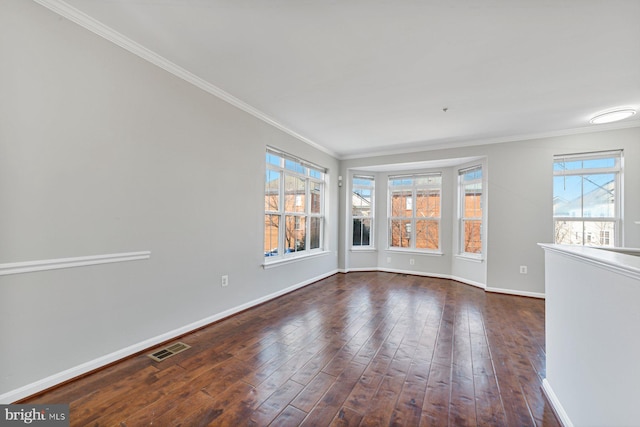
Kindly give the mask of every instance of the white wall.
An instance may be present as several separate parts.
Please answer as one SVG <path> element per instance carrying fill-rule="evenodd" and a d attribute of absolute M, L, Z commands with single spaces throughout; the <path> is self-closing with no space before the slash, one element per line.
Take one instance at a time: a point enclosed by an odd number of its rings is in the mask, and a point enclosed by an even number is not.
<path fill-rule="evenodd" d="M 579 248 L 548 244 L 545 248 L 547 296 L 546 305 L 546 375 L 543 387 L 564 425 L 587 426 L 637 426 L 640 412 L 637 402 L 640 395 L 636 386 L 640 380 L 640 371 L 637 366 L 640 349 L 640 312 L 637 307 L 640 296 L 640 252 L 634 255 L 614 253 L 592 248 Z"/>
<path fill-rule="evenodd" d="M 552 205 L 552 169 L 553 155 L 615 149 L 624 149 L 624 246 L 640 247 L 640 226 L 633 221 L 640 221 L 640 198 L 634 196 L 640 191 L 640 127 L 633 128 L 593 132 L 557 137 L 446 149 L 345 160 L 341 162 L 341 174 L 345 175 L 349 171 L 384 165 L 434 161 L 473 157 L 486 157 L 487 230 L 486 241 L 487 246 L 485 263 L 472 263 L 453 258 L 445 273 L 469 282 L 483 284 L 490 290 L 533 296 L 544 296 L 544 255 L 536 243 L 551 243 L 553 238 Z M 428 260 L 415 267 L 416 273 L 442 275 L 444 266 Z M 403 255 L 390 268 L 409 271 L 407 258 L 412 255 Z M 386 268 L 386 246 L 379 245 L 378 268 Z M 347 270 L 351 267 L 351 260 L 342 254 L 339 268 Z M 455 246 L 453 238 L 449 247 L 442 245 L 446 256 L 451 257 Z M 344 229 L 348 230 L 348 215 L 341 215 L 341 237 Z M 443 223 L 443 233 L 453 233 L 454 224 Z M 520 274 L 519 269 L 522 264 L 528 266 L 528 275 Z M 448 190 L 443 187 L 443 204 L 447 203 L 445 199 Z M 384 184 L 385 177 L 381 176 L 377 183 Z M 451 219 L 455 214 L 455 210 L 451 210 Z M 455 194 L 455 185 L 450 188 Z M 386 188 L 381 196 L 386 197 Z"/>
<path fill-rule="evenodd" d="M 262 269 L 263 254 L 264 152 L 268 144 L 328 168 L 331 179 L 338 168 L 338 161 L 45 9 L 35 3 L 22 0 L 0 1 L 0 159 L 0 264 L 26 261 L 149 250 L 150 260 L 32 273 L 0 276 L 0 395 L 113 353 L 337 270 L 338 194 L 329 185 L 327 235 L 331 254 L 266 270 Z M 220 288 L 220 275 L 229 274 L 230 286 Z"/>

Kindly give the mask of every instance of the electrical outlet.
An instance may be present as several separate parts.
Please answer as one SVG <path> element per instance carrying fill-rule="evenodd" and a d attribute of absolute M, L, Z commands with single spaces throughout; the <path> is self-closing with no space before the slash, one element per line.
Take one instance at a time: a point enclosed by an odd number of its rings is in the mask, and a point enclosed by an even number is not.
<path fill-rule="evenodd" d="M 520 274 L 527 274 L 527 266 L 520 266 Z"/>
<path fill-rule="evenodd" d="M 228 286 L 229 279 L 228 275 L 224 275 L 222 276 L 221 277 L 221 286 L 224 287 Z"/>
<path fill-rule="evenodd" d="M 410 265 L 415 265 L 415 259 L 411 258 L 409 261 Z"/>

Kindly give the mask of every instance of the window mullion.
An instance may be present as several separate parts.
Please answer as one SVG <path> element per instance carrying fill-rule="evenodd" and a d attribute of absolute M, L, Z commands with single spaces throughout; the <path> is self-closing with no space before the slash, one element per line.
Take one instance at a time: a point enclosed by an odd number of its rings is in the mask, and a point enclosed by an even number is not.
<path fill-rule="evenodd" d="M 310 179 L 306 177 L 305 182 L 305 216 L 304 214 L 305 222 L 305 251 L 310 251 L 310 222 L 311 202 Z"/>
<path fill-rule="evenodd" d="M 411 234 L 410 239 L 411 237 L 410 248 L 416 248 L 417 234 L 417 223 L 416 219 L 418 199 L 417 198 L 417 188 L 414 180 L 412 188 L 412 207 L 411 230 Z"/>
<path fill-rule="evenodd" d="M 286 182 L 284 170 L 283 168 L 280 172 L 280 184 L 279 199 L 279 219 L 278 240 L 279 238 L 278 247 L 278 255 L 282 256 L 285 252 L 285 233 L 286 229 L 285 202 L 286 199 L 285 194 L 285 180 Z M 284 159 L 281 159 L 281 167 L 284 168 Z"/>

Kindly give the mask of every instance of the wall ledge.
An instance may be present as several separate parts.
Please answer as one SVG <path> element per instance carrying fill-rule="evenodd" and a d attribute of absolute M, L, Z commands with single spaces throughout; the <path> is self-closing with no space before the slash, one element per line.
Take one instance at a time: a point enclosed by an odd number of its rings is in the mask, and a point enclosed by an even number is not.
<path fill-rule="evenodd" d="M 538 245 L 546 251 L 557 253 L 606 270 L 640 280 L 640 250 L 632 248 L 603 248 L 550 244 L 539 243 Z"/>

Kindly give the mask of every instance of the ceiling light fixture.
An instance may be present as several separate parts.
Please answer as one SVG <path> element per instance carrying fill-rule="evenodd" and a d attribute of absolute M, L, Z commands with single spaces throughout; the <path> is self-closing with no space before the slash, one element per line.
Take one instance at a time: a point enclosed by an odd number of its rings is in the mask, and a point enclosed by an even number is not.
<path fill-rule="evenodd" d="M 600 124 L 609 123 L 622 120 L 632 116 L 636 114 L 636 110 L 629 108 L 623 108 L 619 109 L 613 110 L 607 112 L 601 113 L 591 118 L 590 123 L 595 124 Z"/>

